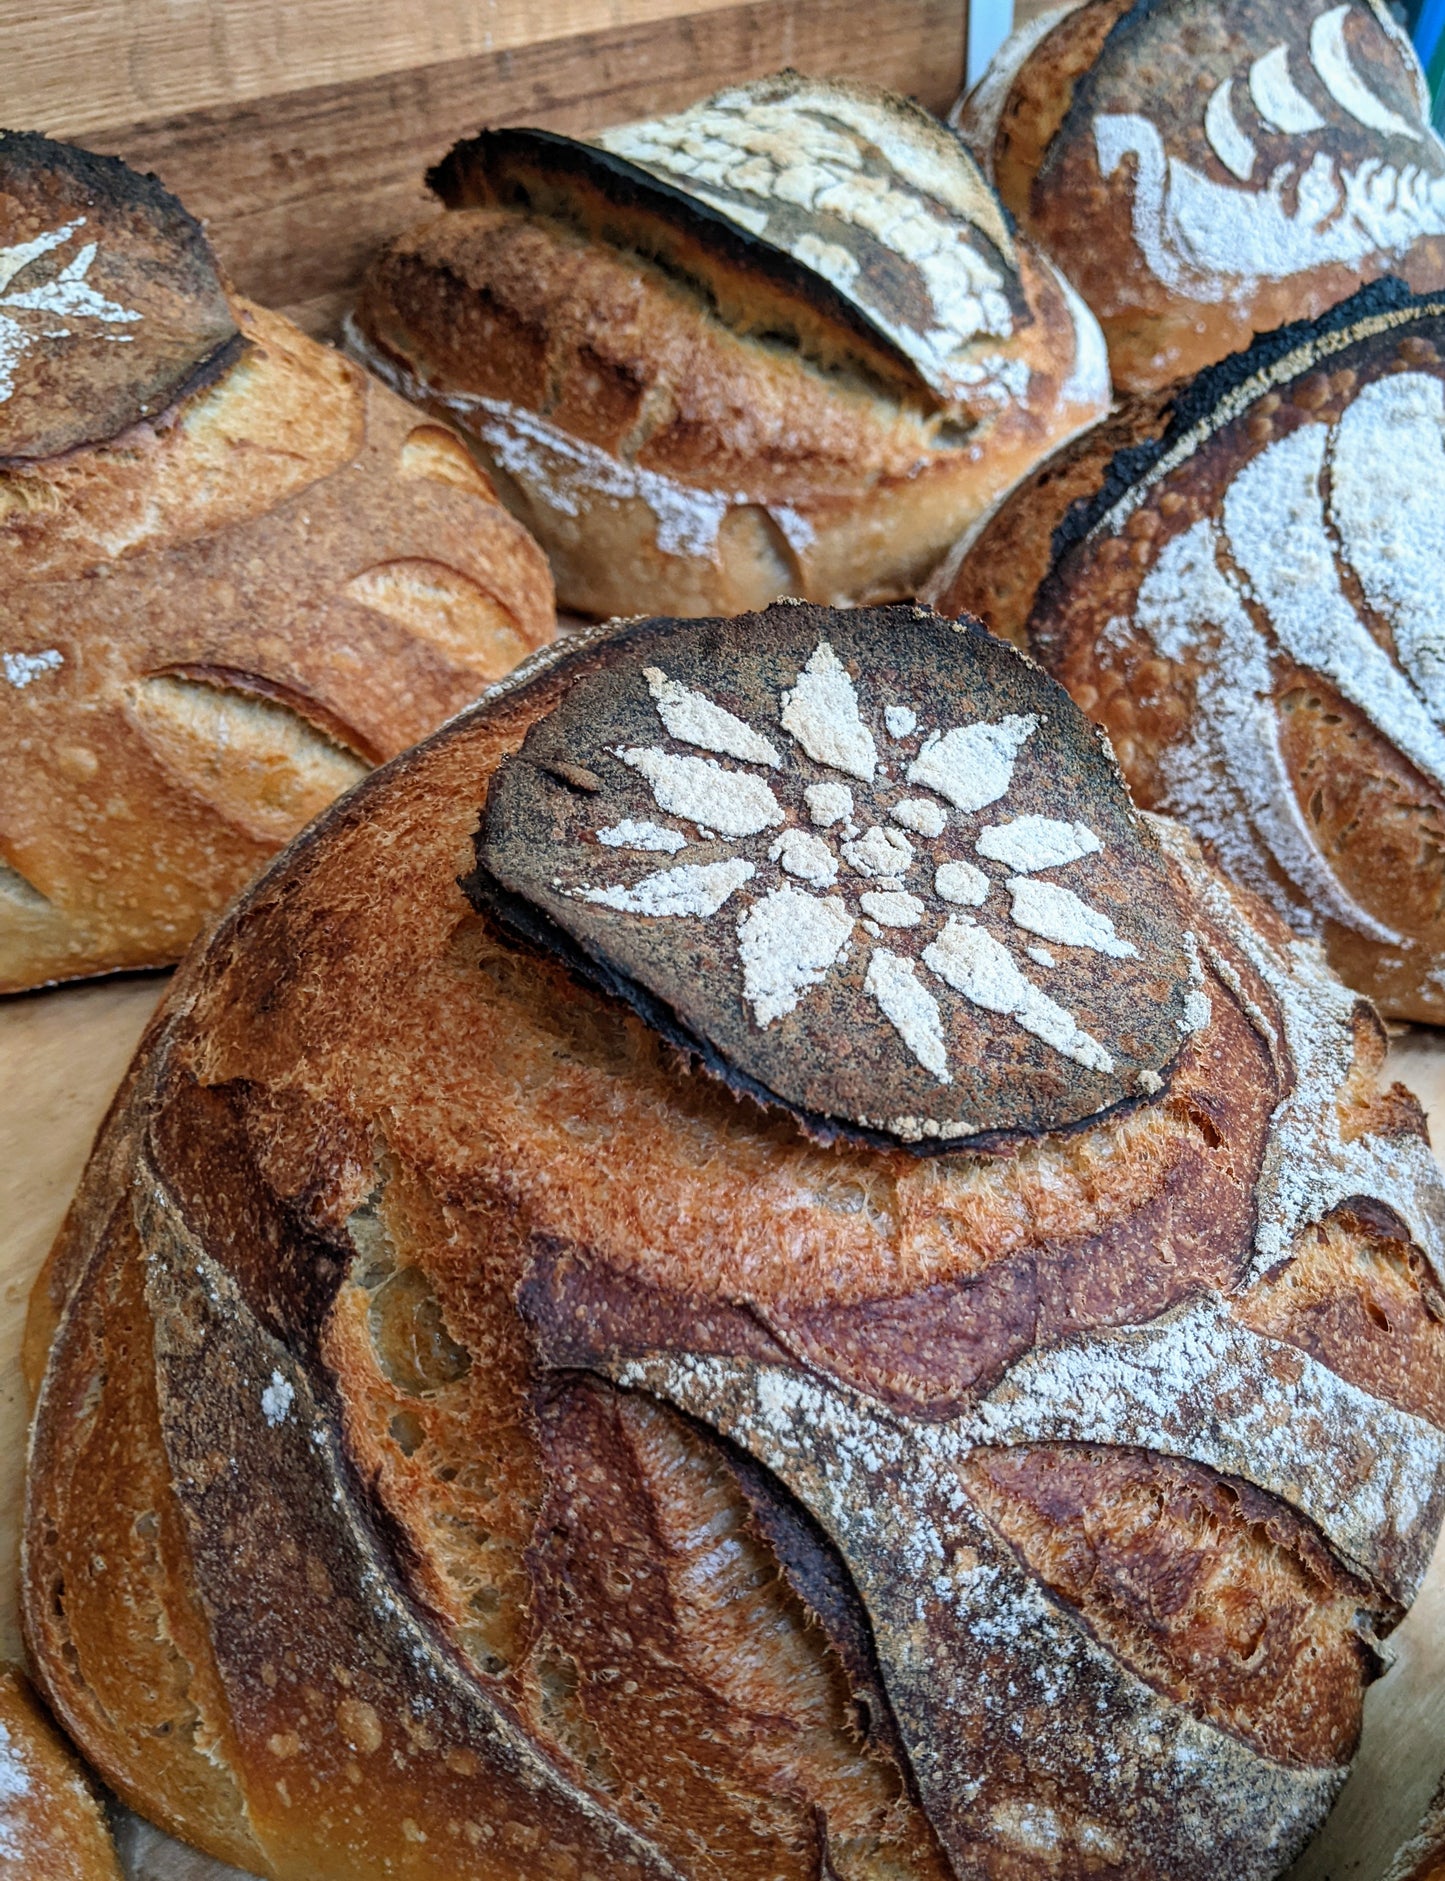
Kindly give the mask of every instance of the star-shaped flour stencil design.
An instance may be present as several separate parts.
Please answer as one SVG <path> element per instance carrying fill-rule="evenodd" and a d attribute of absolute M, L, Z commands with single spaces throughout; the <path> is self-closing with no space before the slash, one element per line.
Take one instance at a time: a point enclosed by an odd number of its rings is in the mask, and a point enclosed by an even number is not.
<path fill-rule="evenodd" d="M 913 1057 L 941 1086 L 952 1082 L 942 1000 L 952 994 L 1011 1021 L 1089 1071 L 1112 1072 L 1112 1055 L 976 916 L 1004 896 L 1020 953 L 1045 974 L 1058 975 L 1052 945 L 1122 959 L 1139 953 L 1107 916 L 1057 876 L 1105 846 L 1086 822 L 1026 814 L 1000 820 L 1017 765 L 1042 723 L 1037 713 L 1009 714 L 920 733 L 913 709 L 894 705 L 883 713 L 892 750 L 883 755 L 862 715 L 855 682 L 827 639 L 821 639 L 794 683 L 780 692 L 776 726 L 761 730 L 655 665 L 642 670 L 661 726 L 681 752 L 658 744 L 620 744 L 613 753 L 645 783 L 660 819 L 629 817 L 591 832 L 603 849 L 667 855 L 669 862 L 636 880 L 553 884 L 570 897 L 648 920 L 731 921 L 742 997 L 756 1027 L 766 1030 L 808 998 L 860 941 L 869 950 L 863 992 Z M 785 762 L 776 740 L 788 740 L 817 776 L 802 791 L 801 810 L 787 807 L 769 779 Z M 999 876 L 939 845 L 951 821 L 965 824 L 965 843 L 1004 872 Z M 688 848 L 722 840 L 732 854 L 690 862 Z M 754 887 L 764 861 L 777 864 L 783 881 L 765 890 Z M 903 952 L 899 936 L 928 930 L 922 950 Z M 906 795 L 892 781 L 901 763 Z"/>
<path fill-rule="evenodd" d="M 143 315 L 104 297 L 86 281 L 99 247 L 94 241 L 83 243 L 72 257 L 44 280 L 16 288 L 36 263 L 66 247 L 83 227 L 86 219 L 81 217 L 29 240 L 0 250 L 0 403 L 12 397 L 16 370 L 25 353 L 43 340 L 68 338 L 89 330 L 85 323 L 96 321 L 107 327 L 139 323 Z M 103 338 L 126 343 L 134 336 L 109 332 Z"/>

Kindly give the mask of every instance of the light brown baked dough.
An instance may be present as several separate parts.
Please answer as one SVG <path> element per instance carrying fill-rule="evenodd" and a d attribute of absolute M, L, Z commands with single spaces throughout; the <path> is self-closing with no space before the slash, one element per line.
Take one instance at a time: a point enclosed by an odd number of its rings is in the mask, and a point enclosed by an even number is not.
<path fill-rule="evenodd" d="M 979 84 L 951 113 L 1024 231 L 1065 270 L 1104 327 L 1115 384 L 1122 390 L 1151 390 L 1190 376 L 1286 321 L 1316 316 L 1384 273 L 1401 274 L 1418 292 L 1445 286 L 1445 146 L 1431 130 L 1428 88 L 1409 40 L 1378 0 L 1088 0 L 1032 20 L 1006 43 Z"/>
<path fill-rule="evenodd" d="M 1046 665 L 1106 728 L 1138 800 L 1186 820 L 1226 865 L 1301 931 L 1320 935 L 1336 970 L 1395 1017 L 1445 1022 L 1445 648 L 1438 621 L 1445 567 L 1445 302 L 1380 282 L 1319 321 L 1283 330 L 1169 397 L 1139 400 L 1050 462 L 1010 499 L 941 582 L 944 611 L 975 612 Z"/>
<path fill-rule="evenodd" d="M 0 1873 L 10 1881 L 123 1881 L 99 1799 L 78 1761 L 42 1710 L 24 1676 L 16 1667 L 0 1667 Z"/>
<path fill-rule="evenodd" d="M 216 287 L 220 316 L 207 302 L 201 343 L 220 350 L 195 368 L 195 345 L 114 392 L 117 435 L 49 447 L 82 431 L 92 354 L 131 356 L 115 336 L 143 349 L 151 320 L 67 313 L 81 272 L 116 315 L 136 313 L 128 278 L 105 280 L 112 247 L 136 241 L 129 222 L 100 227 L 112 196 L 180 209 L 152 180 L 39 138 L 0 143 L 0 345 L 18 347 L 0 410 L 0 990 L 175 959 L 199 928 L 298 828 L 370 767 L 424 735 L 554 632 L 553 596 L 545 562 L 454 436 L 286 321 Z M 47 159 L 40 183 L 82 190 L 87 214 L 15 195 L 16 147 Z"/>
<path fill-rule="evenodd" d="M 322 1881 L 582 1881 L 965 1881 L 1123 1874 L 1240 1881 L 1282 1873 L 1343 1780 L 1378 1647 L 1425 1572 L 1445 1495 L 1440 1181 L 1412 1098 L 1378 1086 L 1382 1028 L 1270 914 L 1210 871 L 1178 828 L 1134 813 L 1099 740 L 1058 687 L 996 640 L 910 608 L 832 613 L 796 603 L 729 623 L 641 622 L 539 660 L 325 813 L 191 954 L 129 1075 L 32 1303 L 28 1361 L 40 1385 L 29 1460 L 23 1572 L 26 1634 L 51 1702 L 122 1797 L 172 1830 L 260 1875 Z M 965 1149 L 852 1112 L 847 1062 L 873 1063 L 881 1108 L 975 1103 Z M 1074 937 L 1044 947 L 1012 869 Z M 850 931 L 830 967 L 817 937 L 838 920 Z"/>
<path fill-rule="evenodd" d="M 871 88 L 786 74 L 710 98 L 675 118 L 621 127 L 588 144 L 539 132 L 490 132 L 459 146 L 429 178 L 449 212 L 395 241 L 370 269 L 349 333 L 354 350 L 409 397 L 459 424 L 502 494 L 547 549 L 564 606 L 595 615 L 735 613 L 786 593 L 835 602 L 909 595 L 955 538 L 1051 447 L 1108 408 L 1108 372 L 1098 328 L 1065 280 L 1013 231 L 966 150 L 918 107 Z M 724 159 L 698 168 L 699 146 Z"/>

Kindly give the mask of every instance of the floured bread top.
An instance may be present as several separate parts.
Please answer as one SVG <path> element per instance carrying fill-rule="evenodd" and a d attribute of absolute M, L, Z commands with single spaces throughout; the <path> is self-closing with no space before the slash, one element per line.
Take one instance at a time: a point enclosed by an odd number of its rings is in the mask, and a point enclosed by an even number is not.
<path fill-rule="evenodd" d="M 1196 380 L 1176 405 L 1172 427 L 1158 443 L 1120 454 L 1095 502 L 1074 512 L 1054 540 L 1055 562 L 1030 618 L 1030 640 L 1055 670 L 1076 650 L 1143 634 L 1159 657 L 1191 669 L 1194 705 L 1184 734 L 1159 759 L 1170 806 L 1210 840 L 1233 873 L 1270 897 L 1294 926 L 1312 932 L 1324 916 L 1380 943 L 1401 940 L 1389 923 L 1352 896 L 1321 846 L 1298 759 L 1286 745 L 1278 700 L 1292 673 L 1306 672 L 1342 702 L 1335 714 L 1358 715 L 1413 767 L 1417 792 L 1445 794 L 1445 298 L 1411 296 L 1389 281 L 1370 287 L 1320 321 L 1280 332 Z"/>
<path fill-rule="evenodd" d="M 0 461 L 39 461 L 86 444 L 104 442 L 165 409 L 224 370 L 243 346 L 202 227 L 156 180 L 109 159 L 30 133 L 0 132 Z"/>
<path fill-rule="evenodd" d="M 787 602 L 733 622 L 644 622 L 576 649 L 577 681 L 496 774 L 477 841 L 478 870 L 465 884 L 474 901 L 624 999 L 733 1086 L 791 1110 L 823 1137 L 841 1133 L 939 1148 L 1067 1127 L 1162 1088 L 1194 1020 L 1190 955 L 1155 837 L 1139 819 L 1099 738 L 1061 689 L 991 636 L 911 607 L 842 611 Z"/>
<path fill-rule="evenodd" d="M 874 88 L 786 72 L 715 94 L 675 116 L 621 126 L 585 143 L 532 129 L 485 132 L 457 148 L 427 179 L 449 205 L 524 188 L 531 202 L 539 175 L 558 193 L 582 187 L 625 209 L 710 243 L 725 257 L 879 344 L 947 404 L 967 399 L 983 377 L 979 351 L 1010 338 L 1029 321 L 1011 229 L 997 198 L 959 138 L 910 101 Z"/>
<path fill-rule="evenodd" d="M 1138 0 L 1112 28 L 1095 63 L 1079 84 L 1033 186 L 1034 200 L 1086 182 L 1088 171 L 1128 193 L 1133 241 L 1149 271 L 1170 290 L 1199 301 L 1223 301 L 1332 263 L 1359 270 L 1374 258 L 1403 253 L 1422 237 L 1445 235 L 1445 147 L 1428 127 L 1428 95 L 1410 43 L 1374 0 L 1232 0 L 1226 5 L 1200 5 L 1197 0 Z"/>

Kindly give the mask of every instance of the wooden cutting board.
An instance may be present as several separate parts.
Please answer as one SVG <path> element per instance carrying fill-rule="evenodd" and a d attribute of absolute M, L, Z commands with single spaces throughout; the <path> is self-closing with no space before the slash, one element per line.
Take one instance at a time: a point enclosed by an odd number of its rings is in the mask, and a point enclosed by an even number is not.
<path fill-rule="evenodd" d="M 138 976 L 0 1001 L 0 1655 L 20 1652 L 15 1606 L 15 1563 L 27 1409 L 19 1365 L 19 1343 L 28 1289 L 63 1216 L 94 1135 L 136 1042 L 165 987 L 166 976 Z M 1413 1835 L 1445 1768 L 1445 1551 L 1442 1544 L 1420 1599 L 1391 1641 L 1398 1658 L 1391 1671 L 1368 1693 L 1360 1760 L 1323 1832 L 1293 1871 L 1289 1881 L 1384 1881 L 1399 1848 Z M 1415 1090 L 1427 1109 L 1436 1143 L 1445 1145 L 1445 1035 L 1412 1028 L 1395 1040 L 1390 1071 Z"/>

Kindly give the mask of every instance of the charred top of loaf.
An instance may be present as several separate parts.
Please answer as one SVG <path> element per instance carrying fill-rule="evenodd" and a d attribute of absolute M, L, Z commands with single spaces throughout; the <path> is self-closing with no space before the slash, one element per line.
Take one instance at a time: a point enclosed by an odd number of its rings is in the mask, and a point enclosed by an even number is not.
<path fill-rule="evenodd" d="M 833 329 L 834 350 L 848 350 L 880 376 L 906 375 L 946 405 L 965 403 L 980 381 L 979 356 L 1030 322 L 1010 220 L 961 139 L 910 101 L 874 87 L 786 72 L 715 94 L 675 116 L 629 124 L 584 141 L 530 128 L 490 129 L 457 144 L 426 181 L 450 208 L 500 203 L 573 220 L 598 237 L 646 254 L 702 285 L 730 321 L 815 337 L 820 327 Z"/>
<path fill-rule="evenodd" d="M 1108 462 L 1096 492 L 1074 503 L 1054 532 L 1051 548 L 1052 571 L 1039 595 L 1057 590 L 1060 565 L 1083 543 L 1103 538 L 1122 525 L 1144 495 L 1182 468 L 1211 438 L 1237 424 L 1243 432 L 1261 400 L 1271 400 L 1275 410 L 1292 388 L 1322 370 L 1352 373 L 1405 370 L 1445 355 L 1445 295 L 1415 295 L 1395 276 L 1373 282 L 1316 319 L 1296 321 L 1260 336 L 1251 346 L 1207 368 L 1178 389 L 1169 404 L 1167 421 L 1157 436 L 1124 446 Z M 1321 409 L 1310 406 L 1308 391 L 1300 410 Z"/>
<path fill-rule="evenodd" d="M 1191 958 L 1160 850 L 1131 804 L 1106 746 L 1059 686 L 983 629 L 910 606 L 840 611 L 792 601 L 737 620 L 633 622 L 560 655 L 576 676 L 494 777 L 476 841 L 477 870 L 463 883 L 474 904 L 629 1006 L 731 1087 L 793 1114 L 812 1134 L 922 1150 L 1007 1148 L 1016 1140 L 1076 1126 L 1162 1090 L 1191 1025 Z"/>
<path fill-rule="evenodd" d="M 35 462 L 113 439 L 139 422 L 155 418 L 221 374 L 243 348 L 204 229 L 156 179 L 109 158 L 33 133 L 0 132 L 0 464 Z"/>

